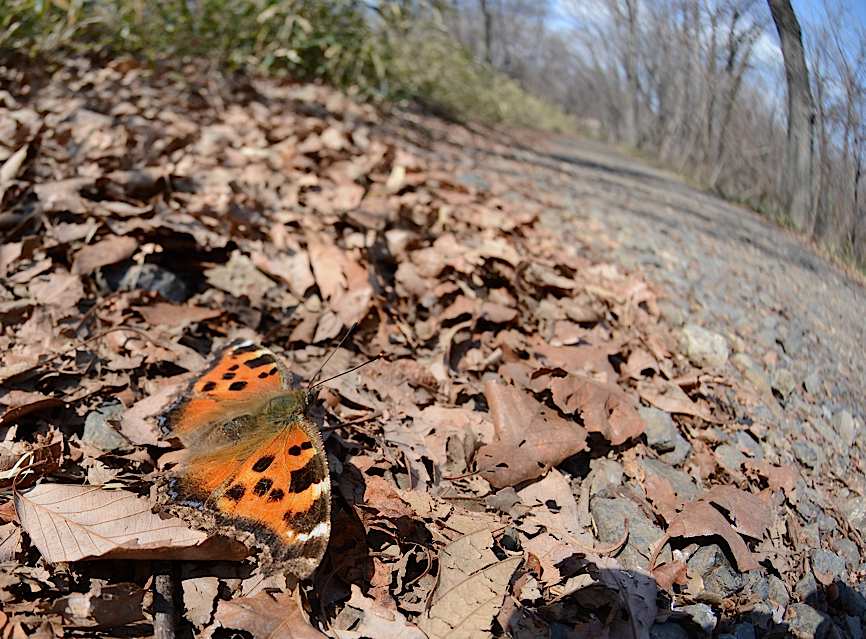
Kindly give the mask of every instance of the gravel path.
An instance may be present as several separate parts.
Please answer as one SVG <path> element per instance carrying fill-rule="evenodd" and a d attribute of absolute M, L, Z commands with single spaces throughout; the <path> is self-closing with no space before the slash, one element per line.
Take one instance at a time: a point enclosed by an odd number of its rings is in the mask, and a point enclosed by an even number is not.
<path fill-rule="evenodd" d="M 816 373 L 823 387 L 815 399 L 832 412 L 847 408 L 862 417 L 866 408 L 866 289 L 861 281 L 840 271 L 800 239 L 754 213 L 698 191 L 677 178 L 592 144 L 561 140 L 548 145 L 550 155 L 559 159 L 555 166 L 573 179 L 563 185 L 573 197 L 575 220 L 596 220 L 620 245 L 620 260 L 642 269 L 652 278 L 667 285 L 673 298 L 687 302 L 690 319 L 725 333 L 740 335 L 745 352 L 757 360 L 768 359 L 770 376 L 782 368 L 790 370 L 799 384 Z"/>
<path fill-rule="evenodd" d="M 596 142 L 556 136 L 517 135 L 490 148 L 490 132 L 470 133 L 454 127 L 437 131 L 435 122 L 424 121 L 439 137 L 437 151 L 468 167 L 464 177 L 470 181 L 503 174 L 528 176 L 549 201 L 557 201 L 565 211 L 552 209 L 544 221 L 600 257 L 614 251 L 619 262 L 663 286 L 669 296 L 668 316 L 671 323 L 696 323 L 727 336 L 735 351 L 748 356 L 735 359 L 737 369 L 748 367 L 747 378 L 771 386 L 786 415 L 794 409 L 830 421 L 845 410 L 863 422 L 866 410 L 866 281 L 860 274 L 847 272 L 817 253 L 807 242 L 756 213 L 695 189 L 681 178 Z"/>

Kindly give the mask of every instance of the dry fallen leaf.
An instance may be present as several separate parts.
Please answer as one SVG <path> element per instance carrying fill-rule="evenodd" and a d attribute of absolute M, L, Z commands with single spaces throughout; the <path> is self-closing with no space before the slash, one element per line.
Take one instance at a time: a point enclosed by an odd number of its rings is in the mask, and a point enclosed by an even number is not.
<path fill-rule="evenodd" d="M 574 375 L 551 379 L 549 385 L 555 404 L 568 413 L 579 412 L 587 431 L 601 433 L 613 446 L 619 446 L 629 439 L 637 437 L 644 431 L 645 425 L 635 408 L 633 401 L 620 389 L 614 385 L 601 383 Z"/>
<path fill-rule="evenodd" d="M 658 544 L 651 564 L 653 564 L 658 553 L 671 537 L 691 538 L 717 535 L 723 538 L 729 547 L 738 567 L 742 571 L 758 569 L 758 563 L 746 544 L 721 513 L 708 503 L 703 501 L 696 501 L 687 504 L 679 514 L 671 523 L 667 530 L 666 534 Z"/>
<path fill-rule="evenodd" d="M 446 638 L 450 639 L 473 638 L 489 635 L 492 621 L 502 604 L 508 583 L 514 571 L 522 560 L 521 556 L 511 557 L 500 561 L 492 551 L 493 537 L 489 529 L 483 529 L 457 539 L 441 550 L 439 582 L 434 592 L 429 610 L 419 621 L 419 627 L 432 639 Z"/>
<path fill-rule="evenodd" d="M 145 620 L 144 608 L 149 606 L 150 592 L 133 583 L 104 584 L 95 579 L 91 584 L 90 591 L 85 593 L 73 593 L 52 601 L 49 610 L 63 615 L 68 627 L 86 628 L 97 627 L 119 627 Z"/>
<path fill-rule="evenodd" d="M 395 605 L 393 609 L 384 606 L 371 597 L 365 597 L 356 584 L 351 585 L 351 596 L 343 609 L 334 621 L 330 629 L 339 639 L 362 639 L 368 637 L 386 637 L 396 639 L 426 639 L 426 635 L 415 625 L 408 621 L 402 613 L 397 610 Z"/>
<path fill-rule="evenodd" d="M 299 605 L 295 594 L 281 593 L 274 595 L 264 592 L 260 592 L 254 596 L 238 598 L 228 601 L 220 601 L 214 618 L 216 627 L 245 631 L 255 638 L 318 639 L 326 636 L 310 625 L 306 615 Z"/>
<path fill-rule="evenodd" d="M 189 305 L 179 305 L 162 302 L 158 302 L 150 306 L 143 306 L 135 308 L 142 316 L 146 322 L 150 324 L 174 327 L 184 327 L 190 324 L 218 317 L 222 314 L 221 310 L 207 308 Z"/>
<path fill-rule="evenodd" d="M 138 247 L 138 243 L 134 238 L 127 236 L 106 238 L 94 244 L 85 246 L 76 254 L 71 273 L 78 275 L 87 275 L 104 266 L 120 262 L 132 256 Z"/>
<path fill-rule="evenodd" d="M 683 414 L 695 416 L 712 423 L 719 423 L 718 419 L 713 417 L 707 409 L 691 400 L 678 385 L 655 378 L 652 382 L 639 382 L 638 391 L 641 397 L 650 404 L 666 412 Z"/>
<path fill-rule="evenodd" d="M 0 563 L 14 561 L 18 556 L 21 551 L 21 527 L 16 523 L 11 522 L 0 525 Z"/>
<path fill-rule="evenodd" d="M 656 567 L 652 571 L 652 575 L 661 589 L 671 591 L 674 584 L 681 585 L 685 585 L 688 581 L 686 564 L 681 561 L 673 561 L 671 562 L 662 564 Z"/>
<path fill-rule="evenodd" d="M 189 560 L 218 559 L 239 560 L 246 556 L 246 549 L 239 543 L 220 538 L 210 538 L 203 532 L 191 529 L 178 518 L 164 519 L 153 513 L 149 501 L 130 492 L 107 490 L 90 486 L 45 483 L 15 494 L 15 506 L 22 528 L 49 563 L 77 561 L 100 558 L 158 559 L 185 559 Z"/>
<path fill-rule="evenodd" d="M 586 448 L 586 431 L 579 425 L 568 421 L 549 410 L 528 394 L 514 387 L 501 384 L 495 381 L 489 381 L 483 386 L 496 432 L 496 441 L 481 447 L 476 457 L 476 465 L 481 471 L 481 475 L 497 488 L 514 485 L 538 477 L 567 458 Z"/>
<path fill-rule="evenodd" d="M 701 498 L 723 508 L 730 516 L 737 531 L 755 539 L 761 539 L 773 522 L 773 513 L 769 505 L 757 496 L 729 485 L 718 485 L 713 487 L 705 494 Z"/>

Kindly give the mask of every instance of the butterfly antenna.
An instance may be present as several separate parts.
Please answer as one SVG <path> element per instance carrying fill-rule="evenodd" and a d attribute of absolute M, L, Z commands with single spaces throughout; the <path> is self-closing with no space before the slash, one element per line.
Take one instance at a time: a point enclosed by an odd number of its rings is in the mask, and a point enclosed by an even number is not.
<path fill-rule="evenodd" d="M 314 376 L 310 380 L 307 386 L 307 391 L 309 391 L 316 386 L 316 380 L 321 374 L 323 369 L 334 355 L 343 345 L 349 337 L 354 331 L 358 324 L 356 320 L 348 329 L 338 344 L 329 354 L 319 367 Z"/>
<path fill-rule="evenodd" d="M 325 379 L 320 381 L 309 387 L 309 391 L 327 382 L 342 376 L 350 373 L 376 361 L 382 358 L 384 356 L 380 353 L 374 357 L 364 362 L 338 374 Z"/>

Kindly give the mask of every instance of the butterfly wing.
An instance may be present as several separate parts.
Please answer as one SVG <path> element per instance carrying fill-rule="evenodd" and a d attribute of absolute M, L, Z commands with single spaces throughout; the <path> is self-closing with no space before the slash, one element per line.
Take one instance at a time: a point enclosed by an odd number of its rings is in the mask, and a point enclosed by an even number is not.
<path fill-rule="evenodd" d="M 175 484 L 174 498 L 178 503 L 211 512 L 219 522 L 233 528 L 253 533 L 258 544 L 269 549 L 270 563 L 284 567 L 302 579 L 311 574 L 320 561 L 328 542 L 330 531 L 330 482 L 325 453 L 320 435 L 314 425 L 301 414 L 296 419 L 274 436 L 252 438 L 244 451 L 228 446 L 189 458 Z M 268 413 L 261 413 L 257 419 L 268 420 Z"/>
<path fill-rule="evenodd" d="M 235 417 L 256 412 L 270 399 L 291 389 L 291 375 L 270 350 L 247 340 L 232 343 L 217 354 L 209 368 L 191 384 L 185 393 L 168 409 L 161 422 L 164 435 L 176 437 L 187 447 L 194 447 L 197 442 L 207 442 L 212 445 L 221 438 L 221 429 L 213 429 L 218 425 L 225 425 Z M 228 439 L 233 434 L 229 430 L 224 433 Z"/>
<path fill-rule="evenodd" d="M 314 571 L 327 547 L 330 531 L 330 483 L 325 452 L 319 431 L 305 415 L 306 402 L 303 390 L 289 390 L 290 380 L 288 373 L 269 350 L 247 342 L 231 344 L 218 356 L 212 366 L 190 386 L 188 394 L 167 412 L 164 427 L 186 445 L 187 453 L 169 481 L 168 501 L 172 505 L 207 513 L 219 524 L 230 531 L 253 533 L 258 544 L 267 550 L 266 561 L 273 568 L 284 568 L 302 579 Z"/>

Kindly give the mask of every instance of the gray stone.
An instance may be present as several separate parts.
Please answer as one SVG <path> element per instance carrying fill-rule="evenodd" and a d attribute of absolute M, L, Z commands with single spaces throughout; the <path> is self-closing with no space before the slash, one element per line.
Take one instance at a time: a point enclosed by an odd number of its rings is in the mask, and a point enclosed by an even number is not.
<path fill-rule="evenodd" d="M 736 439 L 737 445 L 741 451 L 745 451 L 746 454 L 755 459 L 760 460 L 764 459 L 764 453 L 761 445 L 746 432 L 744 431 L 738 431 L 736 434 Z"/>
<path fill-rule="evenodd" d="M 733 567 L 722 549 L 716 544 L 700 547 L 687 561 L 689 577 L 700 576 L 703 581 L 705 591 L 726 598 L 743 589 L 745 581 L 742 575 Z"/>
<path fill-rule="evenodd" d="M 831 620 L 806 603 L 796 603 L 788 607 L 785 619 L 788 624 L 788 630 L 796 639 L 824 639 L 832 636 L 833 628 Z"/>
<path fill-rule="evenodd" d="M 821 376 L 817 370 L 813 370 L 804 380 L 803 384 L 806 391 L 813 396 L 818 396 L 822 389 Z"/>
<path fill-rule="evenodd" d="M 659 457 L 667 463 L 674 465 L 679 465 L 687 458 L 692 448 L 690 444 L 680 433 L 669 414 L 650 407 L 640 407 L 640 412 L 647 425 L 646 431 L 648 444 L 659 453 Z"/>
<path fill-rule="evenodd" d="M 627 543 L 617 558 L 624 569 L 648 571 L 649 565 L 648 561 L 649 549 L 662 537 L 663 532 L 653 524 L 633 501 L 623 498 L 609 498 L 597 496 L 590 501 L 590 510 L 598 532 L 598 540 L 603 543 L 613 543 L 622 539 L 625 531 L 625 520 L 628 519 L 629 532 Z M 670 549 L 665 549 L 662 554 L 668 558 L 661 557 L 663 561 L 670 561 Z"/>
<path fill-rule="evenodd" d="M 849 568 L 854 569 L 860 562 L 860 556 L 857 544 L 851 540 L 846 538 L 837 538 L 832 545 L 833 549 L 845 560 L 846 564 Z"/>
<path fill-rule="evenodd" d="M 845 500 L 839 505 L 841 511 L 845 516 L 848 521 L 853 528 L 860 530 L 866 529 L 866 497 L 854 496 Z"/>
<path fill-rule="evenodd" d="M 816 446 L 809 442 L 801 441 L 797 441 L 791 447 L 794 455 L 800 463 L 809 467 L 815 470 L 819 470 L 821 465 L 823 455 Z"/>
<path fill-rule="evenodd" d="M 119 424 L 120 417 L 126 408 L 119 402 L 104 404 L 86 416 L 82 440 L 90 445 L 105 451 L 111 451 L 129 449 L 131 444 L 111 423 Z"/>
<path fill-rule="evenodd" d="M 846 410 L 842 410 L 834 415 L 833 419 L 836 432 L 841 437 L 841 441 L 847 446 L 851 446 L 855 440 L 857 433 L 857 425 L 851 413 Z"/>
<path fill-rule="evenodd" d="M 658 475 L 667 479 L 671 484 L 674 490 L 679 496 L 688 501 L 695 499 L 699 496 L 701 489 L 690 475 L 674 468 L 662 461 L 649 458 L 645 458 L 638 461 L 646 472 Z"/>
<path fill-rule="evenodd" d="M 645 433 L 648 445 L 659 452 L 668 452 L 674 450 L 675 446 L 675 439 L 679 432 L 669 413 L 660 410 L 653 407 L 639 406 L 639 412 L 646 424 Z"/>
<path fill-rule="evenodd" d="M 788 369 L 780 368 L 774 372 L 772 379 L 772 388 L 775 390 L 784 398 L 788 397 L 795 389 L 797 385 L 796 380 L 792 373 Z"/>
<path fill-rule="evenodd" d="M 708 368 L 719 368 L 725 365 L 728 359 L 730 351 L 727 341 L 723 336 L 707 330 L 700 326 L 693 324 L 688 324 L 683 328 L 684 348 L 689 359 L 697 366 Z"/>
<path fill-rule="evenodd" d="M 760 366 L 753 361 L 749 356 L 743 353 L 738 353 L 731 358 L 732 364 L 740 371 L 744 378 L 754 386 L 762 393 L 769 394 L 771 390 L 771 386 L 766 375 Z"/>
<path fill-rule="evenodd" d="M 811 573 L 807 573 L 798 581 L 794 588 L 794 591 L 800 601 L 805 601 L 809 598 L 813 597 L 817 591 L 817 583 L 814 577 Z"/>
<path fill-rule="evenodd" d="M 837 529 L 837 523 L 835 519 L 825 513 L 821 513 L 817 518 L 817 525 L 820 533 L 831 533 Z"/>
<path fill-rule="evenodd" d="M 663 623 L 655 623 L 650 629 L 650 639 L 689 639 L 689 635 L 687 631 L 677 624 L 672 622 L 665 622 Z"/>
<path fill-rule="evenodd" d="M 723 444 L 715 449 L 717 460 L 722 467 L 730 473 L 741 473 L 741 465 L 748 459 L 738 449 L 731 445 L 727 444 Z"/>
<path fill-rule="evenodd" d="M 682 326 L 685 321 L 686 315 L 680 307 L 672 301 L 668 299 L 664 299 L 658 301 L 658 306 L 661 316 L 671 325 L 675 327 Z"/>
<path fill-rule="evenodd" d="M 814 574 L 837 578 L 842 577 L 845 573 L 845 561 L 840 557 L 831 551 L 823 549 L 815 549 L 812 554 L 812 566 Z"/>
<path fill-rule="evenodd" d="M 735 629 L 734 636 L 738 639 L 756 639 L 756 633 L 754 625 L 750 623 L 737 623 Z"/>
<path fill-rule="evenodd" d="M 790 602 L 790 598 L 785 583 L 778 577 L 774 575 L 770 575 L 768 578 L 768 599 L 783 608 L 786 608 Z"/>
<path fill-rule="evenodd" d="M 612 459 L 600 458 L 590 462 L 590 469 L 595 473 L 590 488 L 590 496 L 603 492 L 608 489 L 619 487 L 622 483 L 624 475 L 624 470 L 621 464 Z"/>
<path fill-rule="evenodd" d="M 694 624 L 700 628 L 706 636 L 711 636 L 717 624 L 717 618 L 709 605 L 702 603 L 698 603 L 676 608 L 674 610 L 688 615 Z"/>
<path fill-rule="evenodd" d="M 170 271 L 158 265 L 150 263 L 143 264 L 121 265 L 105 270 L 105 280 L 110 290 L 121 291 L 145 290 L 159 293 L 164 298 L 173 302 L 184 302 L 189 296 L 189 292 L 185 283 L 176 275 Z"/>

